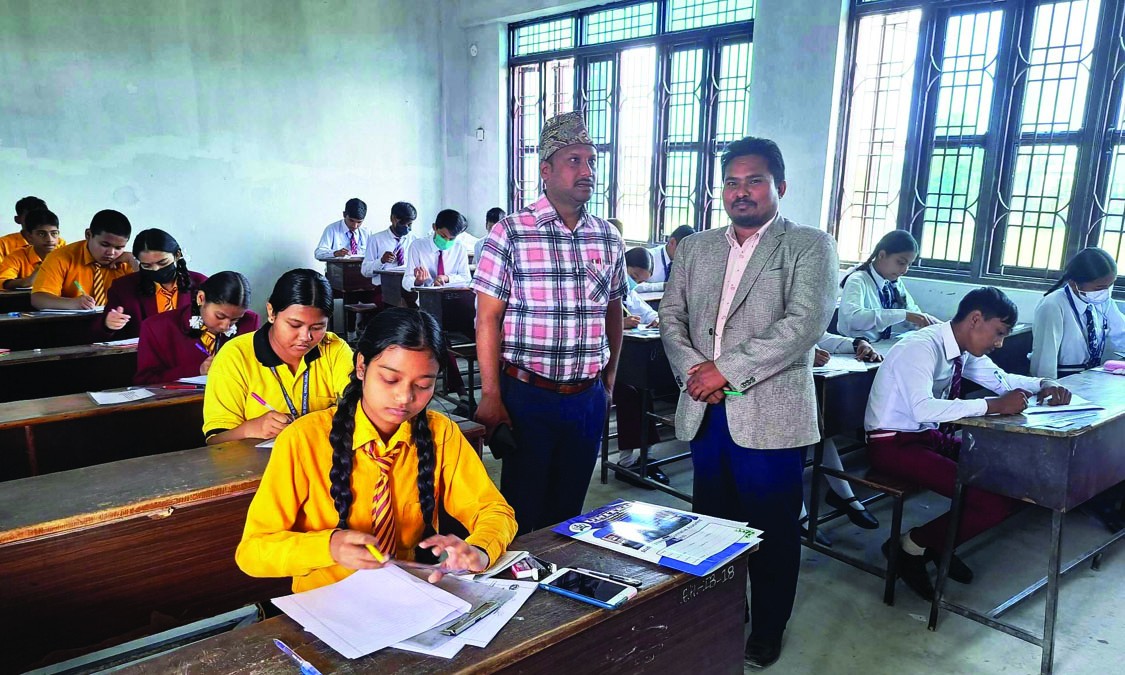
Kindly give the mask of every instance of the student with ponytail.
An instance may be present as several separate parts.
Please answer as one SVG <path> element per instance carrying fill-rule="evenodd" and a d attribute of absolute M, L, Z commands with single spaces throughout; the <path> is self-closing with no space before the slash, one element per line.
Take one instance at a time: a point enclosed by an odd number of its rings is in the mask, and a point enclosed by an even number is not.
<path fill-rule="evenodd" d="M 880 239 L 868 259 L 849 272 L 840 284 L 843 289 L 838 310 L 838 331 L 841 335 L 873 341 L 890 338 L 893 332 L 902 332 L 939 323 L 938 319 L 922 312 L 899 278 L 905 275 L 919 254 L 919 245 L 912 235 L 904 230 L 891 230 Z"/>
<path fill-rule="evenodd" d="M 180 245 L 168 232 L 153 228 L 138 233 L 133 242 L 132 251 L 139 264 L 139 271 L 114 280 L 108 289 L 104 313 L 96 318 L 92 329 L 95 340 L 118 340 L 139 337 L 142 322 L 148 318 L 190 304 L 192 291 L 208 278 L 204 275 L 189 271 Z"/>
<path fill-rule="evenodd" d="M 332 289 L 324 275 L 309 269 L 294 269 L 283 274 L 276 283 L 266 305 L 268 323 L 253 333 L 234 337 L 217 353 L 209 371 L 203 411 L 203 431 L 209 445 L 246 438 L 271 439 L 298 417 L 334 406 L 349 380 L 352 369 L 352 353 L 345 341 L 327 330 L 333 307 Z"/>
<path fill-rule="evenodd" d="M 1031 356 L 1031 375 L 1046 378 L 1068 375 L 1098 366 L 1113 352 L 1106 348 L 1108 343 L 1119 349 L 1125 349 L 1125 318 L 1110 295 L 1118 274 L 1116 262 L 1107 251 L 1090 246 L 1079 252 L 1070 260 L 1057 283 L 1047 292 L 1036 309 L 1033 325 L 1033 344 Z"/>
<path fill-rule="evenodd" d="M 215 355 L 224 344 L 236 335 L 251 333 L 258 329 L 260 321 L 257 314 L 247 309 L 250 302 L 250 286 L 245 276 L 237 272 L 225 271 L 216 274 L 204 281 L 193 295 L 192 301 L 175 310 L 156 315 L 145 320 L 141 327 L 138 351 L 138 370 L 134 378 L 134 384 L 155 384 L 198 375 L 207 375 Z"/>
<path fill-rule="evenodd" d="M 482 571 L 502 555 L 517 532 L 513 511 L 491 481 L 477 454 L 451 419 L 428 409 L 446 350 L 437 320 L 423 311 L 392 307 L 372 318 L 357 347 L 354 372 L 337 408 L 304 415 L 279 436 L 248 513 L 244 533 L 234 558 L 241 569 L 252 577 L 293 577 L 293 592 L 301 592 L 339 581 L 359 569 L 374 569 L 382 566 L 366 547 L 370 544 L 392 559 L 414 560 L 416 546 L 434 554 L 447 553 L 444 568 Z M 437 517 L 439 502 L 444 511 L 464 525 L 470 533 L 466 539 L 442 533 Z M 437 581 L 442 574 L 434 572 L 429 580 Z"/>

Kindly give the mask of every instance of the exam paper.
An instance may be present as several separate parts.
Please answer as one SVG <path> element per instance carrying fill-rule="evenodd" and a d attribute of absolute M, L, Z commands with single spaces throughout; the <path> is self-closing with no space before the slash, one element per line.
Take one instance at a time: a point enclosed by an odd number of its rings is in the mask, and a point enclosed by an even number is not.
<path fill-rule="evenodd" d="M 202 385 L 206 385 L 207 381 L 207 375 L 199 375 L 197 376 L 180 378 L 176 381 L 188 384 Z"/>
<path fill-rule="evenodd" d="M 257 448 L 273 448 L 276 440 L 276 436 L 275 438 L 263 441 L 255 446 Z"/>
<path fill-rule="evenodd" d="M 508 587 L 515 582 L 492 580 L 481 582 L 469 581 L 453 576 L 445 576 L 437 583 L 438 587 L 467 602 L 471 609 L 490 601 L 501 603 L 501 607 L 457 637 L 440 634 L 442 630 L 462 617 L 459 616 L 392 646 L 408 651 L 444 658 L 453 658 L 471 640 L 479 647 L 486 646 L 506 622 L 492 623 L 497 613 L 503 612 L 507 603 L 516 597 L 516 592 Z M 421 578 L 428 576 L 423 572 L 413 572 Z M 501 582 L 494 585 L 491 581 Z"/>
<path fill-rule="evenodd" d="M 92 344 L 100 346 L 111 347 L 120 347 L 137 346 L 139 343 L 139 338 L 131 338 L 112 341 L 96 342 Z"/>
<path fill-rule="evenodd" d="M 27 313 L 30 315 L 35 316 L 59 314 L 89 314 L 100 313 L 104 311 L 104 306 L 97 306 L 91 309 L 44 309 Z"/>
<path fill-rule="evenodd" d="M 831 355 L 828 363 L 823 366 L 817 366 L 813 368 L 813 373 L 822 372 L 846 371 L 851 372 L 864 372 L 869 369 L 870 364 L 860 361 L 849 355 Z"/>
<path fill-rule="evenodd" d="M 1104 407 L 1088 400 L 1076 394 L 1072 394 L 1071 401 L 1069 405 L 1051 406 L 1045 402 L 1039 403 L 1034 395 L 1030 398 L 1028 407 L 1023 412 L 1024 415 L 1032 415 L 1051 414 L 1092 410 L 1104 410 Z"/>
<path fill-rule="evenodd" d="M 143 389 L 133 389 L 118 391 L 88 392 L 89 396 L 99 405 L 107 405 L 124 403 L 146 399 L 155 396 L 150 390 Z"/>

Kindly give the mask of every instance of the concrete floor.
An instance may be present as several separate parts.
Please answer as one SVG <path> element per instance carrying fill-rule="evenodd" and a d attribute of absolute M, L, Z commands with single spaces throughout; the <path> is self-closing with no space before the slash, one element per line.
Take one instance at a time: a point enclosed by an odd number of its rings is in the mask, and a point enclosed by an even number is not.
<path fill-rule="evenodd" d="M 943 613 L 936 633 L 925 629 L 929 606 L 899 581 L 894 608 L 882 604 L 882 580 L 829 557 L 804 549 L 797 601 L 780 660 L 768 670 L 775 673 L 877 674 L 930 673 L 1038 673 L 1041 653 L 1037 647 L 959 616 Z M 1056 637 L 1055 673 L 1060 675 L 1125 672 L 1121 657 L 1125 638 L 1125 545 L 1107 551 L 1099 571 L 1092 571 L 1087 563 L 1066 576 L 1062 588 Z M 1030 506 L 994 530 L 963 546 L 959 552 L 977 575 L 971 586 L 950 584 L 948 597 L 982 611 L 991 608 L 1045 574 L 1050 513 Z M 825 526 L 836 548 L 866 557 L 872 564 L 884 564 L 879 548 L 888 535 L 891 516 L 889 499 L 872 508 L 882 525 L 878 531 L 861 530 L 842 518 Z M 691 506 L 660 491 L 639 489 L 611 478 L 602 486 L 596 469 L 586 501 L 588 510 L 620 497 L 684 508 Z M 1109 536 L 1102 526 L 1083 513 L 1068 514 L 1064 527 L 1064 561 L 1092 547 Z M 906 501 L 904 529 L 921 524 L 948 508 L 949 499 L 925 493 Z M 1044 601 L 1039 595 L 1005 616 L 1027 630 L 1041 632 Z M 674 486 L 690 494 L 692 473 L 689 460 L 664 467 Z M 672 440 L 655 447 L 655 457 L 683 452 L 686 445 Z M 486 466 L 499 485 L 499 464 L 485 450 Z M 852 454 L 845 463 L 863 460 Z"/>

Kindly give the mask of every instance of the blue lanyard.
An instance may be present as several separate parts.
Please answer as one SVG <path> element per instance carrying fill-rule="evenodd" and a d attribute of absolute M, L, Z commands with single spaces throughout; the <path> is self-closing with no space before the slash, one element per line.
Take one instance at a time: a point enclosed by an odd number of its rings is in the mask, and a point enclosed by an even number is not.
<path fill-rule="evenodd" d="M 1093 367 L 1088 364 L 1098 365 L 1094 361 L 1100 361 L 1104 348 L 1108 331 L 1108 316 L 1103 313 L 1102 318 L 1102 330 L 1100 336 L 1094 336 L 1093 345 L 1091 345 L 1090 335 L 1087 334 L 1085 342 L 1090 358 L 1087 363 L 1088 367 Z M 1085 335 L 1087 330 L 1086 323 L 1079 312 L 1074 301 L 1069 284 L 1064 289 L 1068 302 L 1081 331 Z M 1087 306 L 1092 308 L 1092 304 Z"/>
<path fill-rule="evenodd" d="M 308 414 L 309 410 L 309 381 L 311 366 L 306 363 L 306 371 L 303 376 L 302 397 L 302 408 L 299 416 L 298 413 L 279 375 L 276 367 L 269 368 L 277 380 L 286 404 L 293 418 L 296 419 L 301 416 Z"/>

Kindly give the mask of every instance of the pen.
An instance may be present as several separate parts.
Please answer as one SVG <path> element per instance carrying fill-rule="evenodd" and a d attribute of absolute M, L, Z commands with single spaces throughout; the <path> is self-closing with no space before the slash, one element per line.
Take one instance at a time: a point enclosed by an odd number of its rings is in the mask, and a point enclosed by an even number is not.
<path fill-rule="evenodd" d="M 630 577 L 608 573 L 575 567 L 573 569 L 577 572 L 606 579 L 631 586 L 636 587 L 640 587 L 643 582 L 638 579 Z"/>
<path fill-rule="evenodd" d="M 278 648 L 285 654 L 291 658 L 295 663 L 299 665 L 302 675 L 322 675 L 319 670 L 315 668 L 312 664 L 301 657 L 283 642 L 277 639 L 272 640 Z"/>
<path fill-rule="evenodd" d="M 276 409 L 269 404 L 261 397 L 257 394 L 251 391 L 251 397 L 256 401 L 269 410 L 276 412 Z"/>
<path fill-rule="evenodd" d="M 210 352 L 208 351 L 206 347 L 199 343 L 193 343 L 194 346 L 199 350 L 207 357 L 211 356 Z"/>
<path fill-rule="evenodd" d="M 746 395 L 742 392 L 731 390 L 722 390 L 722 394 L 723 393 L 728 396 L 735 396 L 740 397 Z"/>
<path fill-rule="evenodd" d="M 84 296 L 88 295 L 81 284 L 77 279 L 73 282 L 79 293 Z"/>
<path fill-rule="evenodd" d="M 1001 386 L 1007 391 L 1012 391 L 1012 389 L 1009 385 L 1006 378 L 1002 372 L 998 369 L 994 372 Z"/>
<path fill-rule="evenodd" d="M 161 389 L 168 390 L 205 390 L 205 385 L 191 384 L 183 383 L 185 384 L 173 384 L 163 385 Z"/>

